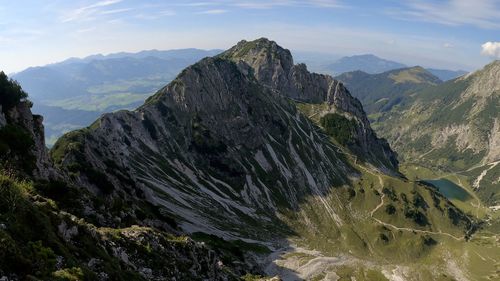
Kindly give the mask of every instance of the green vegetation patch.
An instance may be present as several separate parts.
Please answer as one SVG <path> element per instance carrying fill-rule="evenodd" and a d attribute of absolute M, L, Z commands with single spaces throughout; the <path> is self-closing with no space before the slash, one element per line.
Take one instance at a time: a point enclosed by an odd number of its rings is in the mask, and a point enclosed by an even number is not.
<path fill-rule="evenodd" d="M 8 168 L 20 168 L 28 174 L 31 174 L 35 167 L 36 159 L 32 153 L 32 149 L 34 142 L 29 133 L 22 127 L 15 125 L 6 125 L 0 129 L 0 161 L 5 165 L 12 165 L 16 166 Z M 17 159 L 16 163 L 12 163 L 12 159 Z M 11 161 L 8 163 L 5 161 Z"/>
<path fill-rule="evenodd" d="M 227 264 L 231 263 L 235 259 L 244 261 L 244 254 L 247 252 L 253 252 L 259 254 L 269 254 L 271 251 L 265 246 L 259 244 L 249 243 L 245 242 L 241 240 L 235 240 L 229 241 L 214 235 L 200 232 L 197 232 L 192 234 L 191 238 L 199 242 L 203 242 L 209 247 L 223 256 L 223 262 Z"/>
<path fill-rule="evenodd" d="M 334 138 L 342 145 L 354 144 L 356 142 L 355 135 L 356 130 L 358 126 L 356 120 L 351 120 L 339 114 L 334 113 L 330 113 L 323 116 L 320 120 L 320 125 L 324 128 L 326 133 Z"/>
<path fill-rule="evenodd" d="M 23 91 L 19 83 L 16 81 L 8 78 L 6 74 L 2 70 L 0 73 L 0 104 L 2 107 L 2 112 L 6 112 L 17 105 L 28 97 L 27 93 Z"/>

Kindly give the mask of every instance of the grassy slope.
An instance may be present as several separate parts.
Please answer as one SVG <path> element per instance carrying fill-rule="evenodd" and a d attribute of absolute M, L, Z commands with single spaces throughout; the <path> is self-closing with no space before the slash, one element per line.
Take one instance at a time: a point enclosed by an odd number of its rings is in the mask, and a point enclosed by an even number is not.
<path fill-rule="evenodd" d="M 340 204 L 344 212 L 351 214 L 353 220 L 339 228 L 329 223 L 328 214 L 319 212 L 314 206 L 318 203 L 317 198 L 312 198 L 302 206 L 300 213 L 288 214 L 288 222 L 298 234 L 294 241 L 298 245 L 317 250 L 328 256 L 336 256 L 348 253 L 358 261 L 356 266 L 350 265 L 336 266 L 334 271 L 347 269 L 352 271 L 350 276 L 360 275 L 359 268 L 366 270 L 374 270 L 380 272 L 394 265 L 401 266 L 414 273 L 415 280 L 427 280 L 431 277 L 435 280 L 452 280 L 450 274 L 440 276 L 435 274 L 437 268 L 443 272 L 455 272 L 456 276 L 462 275 L 474 280 L 488 280 L 487 277 L 495 277 L 500 264 L 499 246 L 495 239 L 495 235 L 487 228 L 481 229 L 469 242 L 462 239 L 465 234 L 450 221 L 451 213 L 446 209 L 451 207 L 444 197 L 437 195 L 431 188 L 416 183 L 417 176 L 411 167 L 402 166 L 402 172 L 408 173 L 409 180 L 393 178 L 369 170 L 346 152 L 350 162 L 362 172 L 361 178 L 354 180 L 353 188 L 339 188 L 327 198 L 334 204 Z M 486 219 L 488 209 L 483 207 L 474 208 L 474 199 L 469 202 L 451 202 L 478 219 Z M 322 105 L 299 104 L 298 108 L 317 123 Z M 414 209 L 424 213 L 430 224 L 423 226 L 405 215 L 405 209 Z M 420 178 L 430 176 L 430 169 L 418 174 Z M 417 197 L 422 197 L 429 207 L 422 207 Z M 388 211 L 390 205 L 394 206 L 395 213 Z M 483 258 L 494 262 L 484 263 Z M 320 274 L 327 274 L 328 270 Z"/>
<path fill-rule="evenodd" d="M 387 111 L 404 100 L 410 95 L 427 87 L 441 83 L 439 79 L 420 67 L 408 68 L 393 70 L 379 74 L 370 75 L 363 72 L 358 71 L 342 74 L 336 78 L 344 82 L 353 95 L 361 101 L 365 110 L 369 114 L 375 114 L 382 111 Z"/>

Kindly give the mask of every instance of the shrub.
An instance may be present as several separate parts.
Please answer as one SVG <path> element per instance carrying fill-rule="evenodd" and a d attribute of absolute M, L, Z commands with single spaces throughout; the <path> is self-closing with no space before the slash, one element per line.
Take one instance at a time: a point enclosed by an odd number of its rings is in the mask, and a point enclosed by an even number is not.
<path fill-rule="evenodd" d="M 25 193 L 27 186 L 27 184 L 15 182 L 8 176 L 4 174 L 0 174 L 0 217 L 5 216 L 8 218 L 13 216 L 18 213 L 19 209 L 23 207 L 25 198 Z"/>
<path fill-rule="evenodd" d="M 350 144 L 354 144 L 355 140 L 355 132 L 357 128 L 357 124 L 355 120 L 350 120 L 343 116 L 335 113 L 330 113 L 332 114 L 327 114 L 320 119 L 320 125 L 324 128 L 326 133 L 331 136 L 335 138 L 340 144 L 345 145 Z"/>
<path fill-rule="evenodd" d="M 85 277 L 82 269 L 78 267 L 74 267 L 72 268 L 68 268 L 62 269 L 57 271 L 52 274 L 56 281 L 75 281 L 84 280 Z"/>
<path fill-rule="evenodd" d="M 41 241 L 32 242 L 28 242 L 28 247 L 30 250 L 30 258 L 33 262 L 33 266 L 37 275 L 43 276 L 48 274 L 52 272 L 55 268 L 56 262 L 56 256 L 52 249 L 43 246 Z"/>
<path fill-rule="evenodd" d="M 421 226 L 424 226 L 429 225 L 429 222 L 426 216 L 421 212 L 417 210 L 410 209 L 406 209 L 408 210 L 405 210 L 405 216 L 406 218 L 410 218 L 416 223 Z"/>
<path fill-rule="evenodd" d="M 6 125 L 0 129 L 0 161 L 7 162 L 14 162 L 29 175 L 35 167 L 35 162 L 36 160 L 32 153 L 32 149 L 34 142 L 29 133 L 22 127 L 15 125 Z"/>
<path fill-rule="evenodd" d="M 2 111 L 5 112 L 17 105 L 28 97 L 27 93 L 23 91 L 19 83 L 14 80 L 8 78 L 6 74 L 2 70 L 0 73 L 0 104 L 2 107 Z"/>
<path fill-rule="evenodd" d="M 396 208 L 391 204 L 390 204 L 386 206 L 385 211 L 387 214 L 391 215 L 396 213 Z"/>

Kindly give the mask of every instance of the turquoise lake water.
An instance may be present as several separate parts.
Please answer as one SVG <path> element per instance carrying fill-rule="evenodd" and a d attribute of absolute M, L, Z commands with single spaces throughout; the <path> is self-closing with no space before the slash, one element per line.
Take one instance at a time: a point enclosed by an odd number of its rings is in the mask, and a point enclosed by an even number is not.
<path fill-rule="evenodd" d="M 446 179 L 438 179 L 436 180 L 425 180 L 423 181 L 433 185 L 445 196 L 449 199 L 456 199 L 462 201 L 466 201 L 472 198 L 470 194 L 464 189 L 458 185 L 451 181 Z"/>

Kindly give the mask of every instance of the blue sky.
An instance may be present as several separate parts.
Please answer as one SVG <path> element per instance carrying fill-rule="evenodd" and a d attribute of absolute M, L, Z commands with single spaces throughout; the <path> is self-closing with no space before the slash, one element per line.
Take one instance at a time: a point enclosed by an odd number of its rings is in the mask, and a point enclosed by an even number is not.
<path fill-rule="evenodd" d="M 216 48 L 226 49 L 242 39 L 250 40 L 261 37 L 267 37 L 294 51 L 318 52 L 335 55 L 351 55 L 369 53 L 408 64 L 442 68 L 473 70 L 500 56 L 500 0 L 442 0 L 438 1 L 420 0 L 395 1 L 390 0 L 376 1 L 319 0 L 300 1 L 296 0 L 190 1 L 84 0 L 0 0 L 0 68 L 9 73 L 31 66 L 42 65 L 63 60 L 69 57 L 83 57 L 91 54 L 150 49 L 197 48 L 209 49 Z"/>

